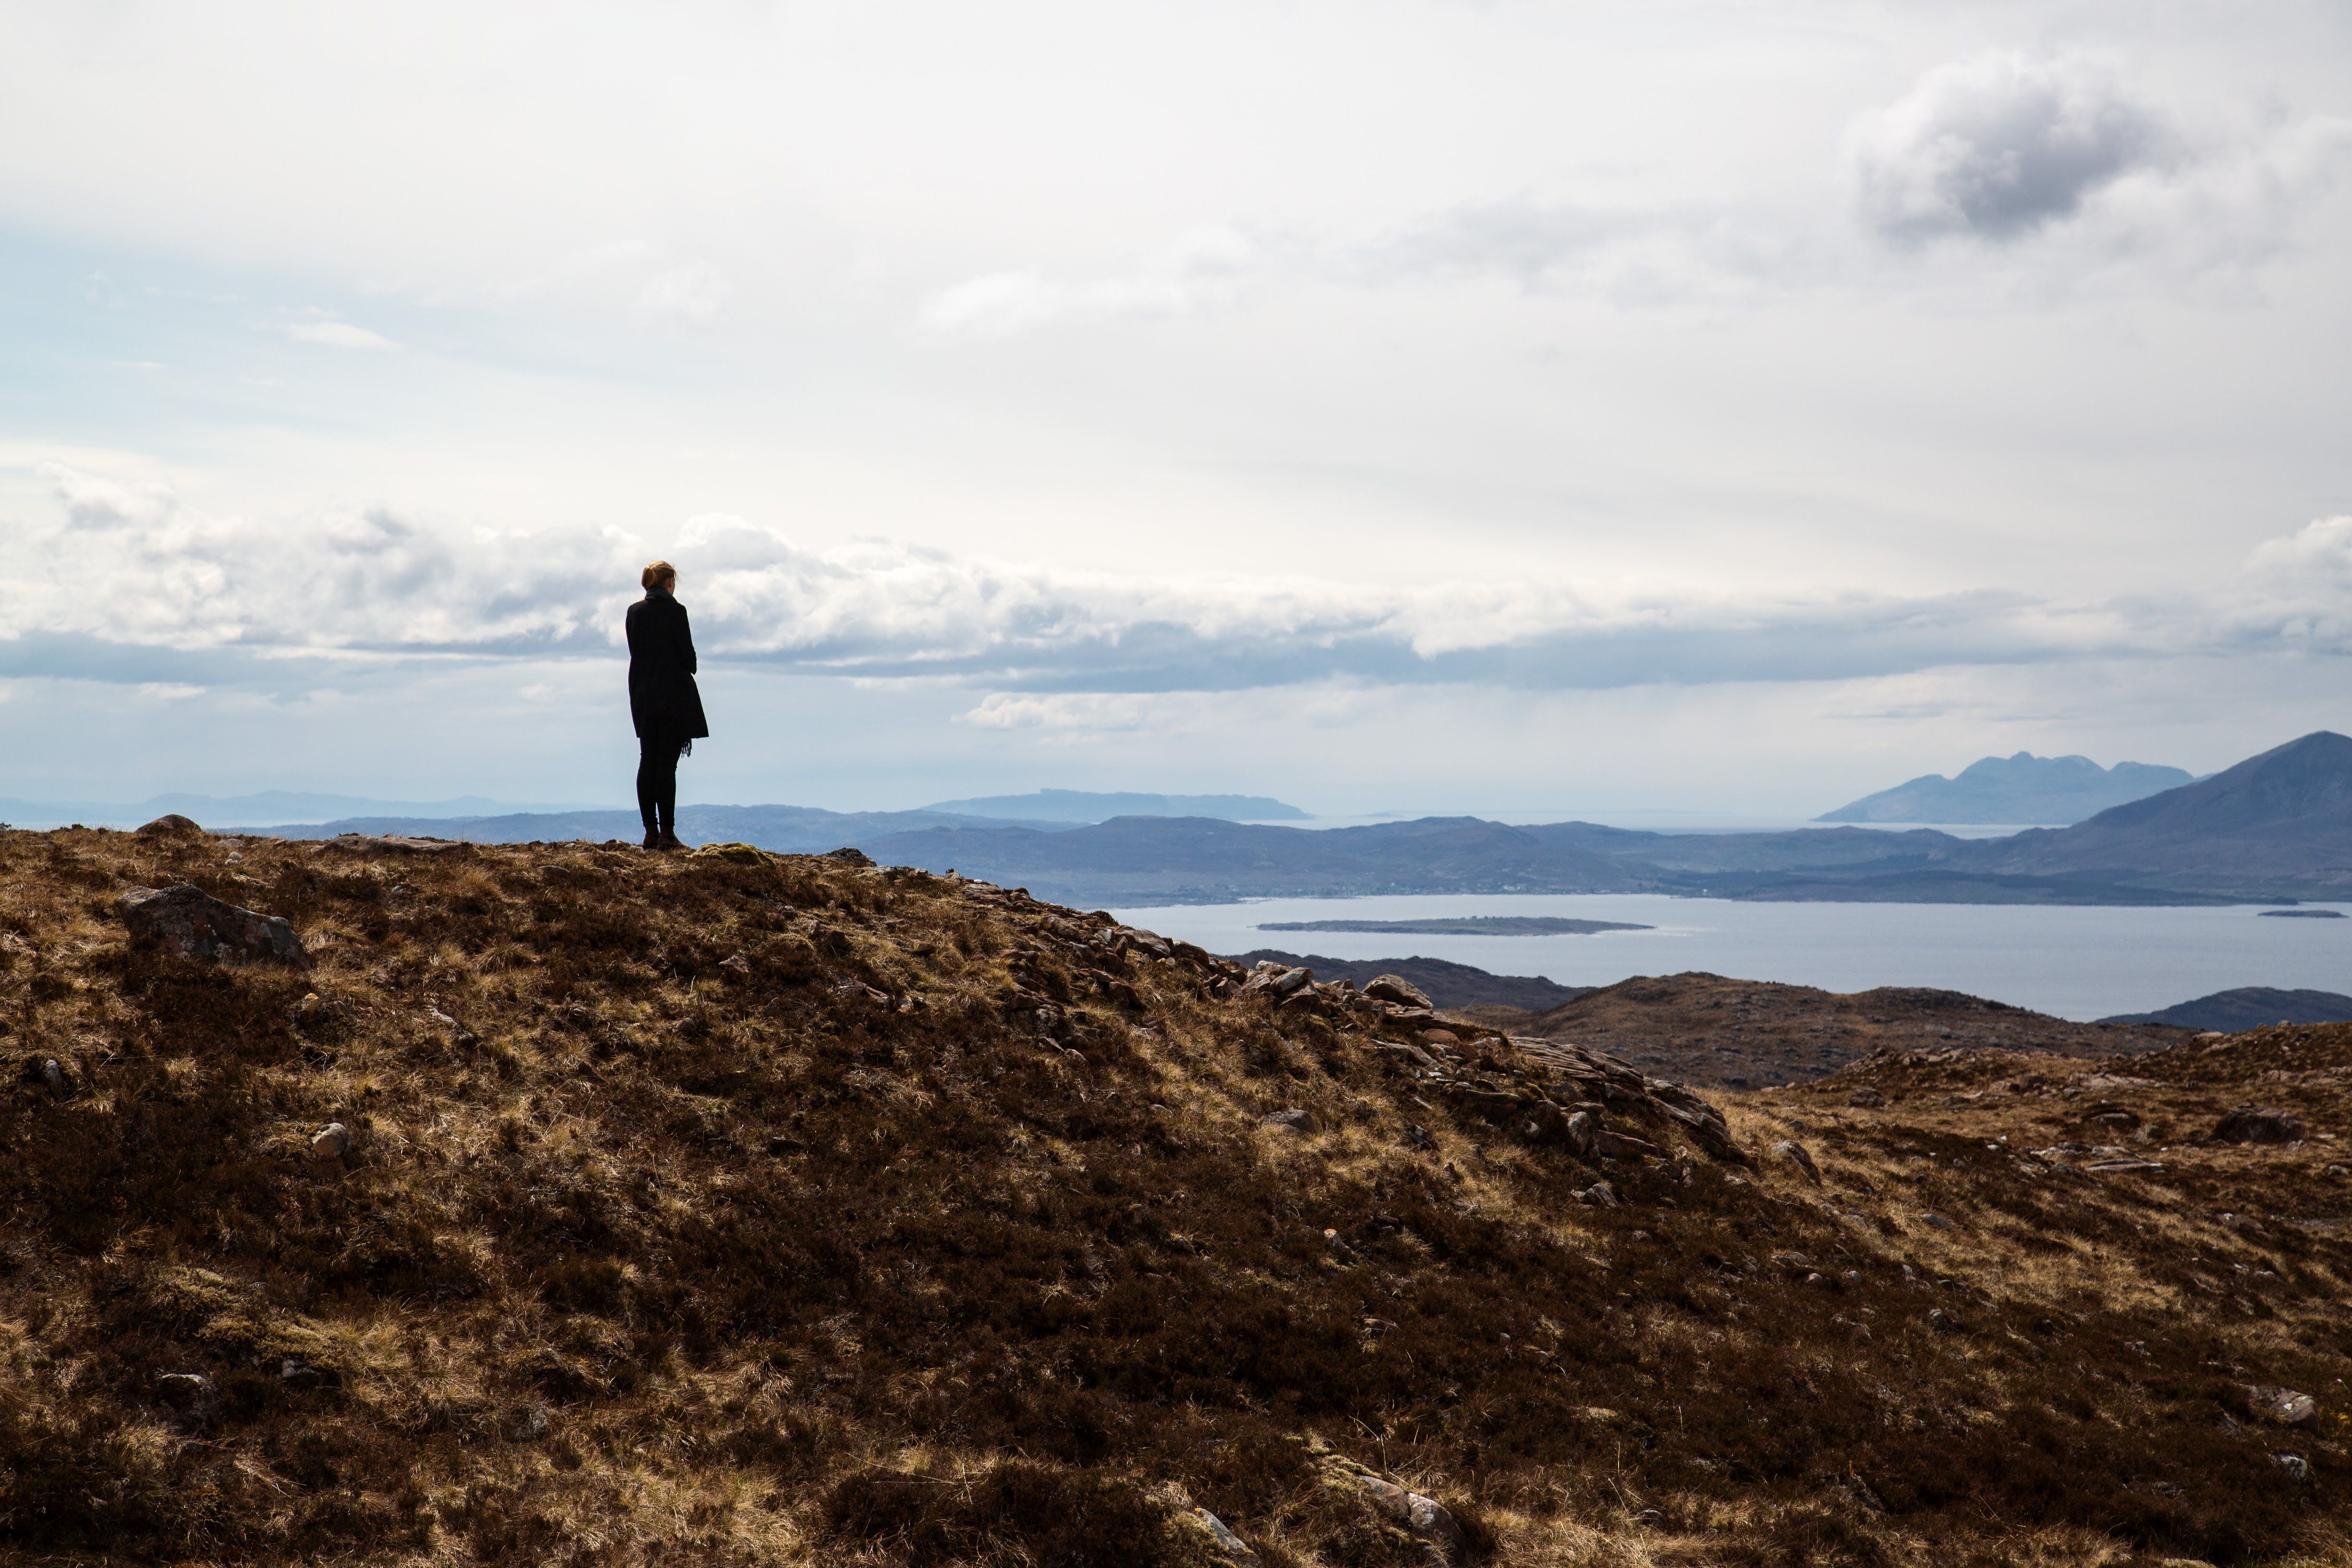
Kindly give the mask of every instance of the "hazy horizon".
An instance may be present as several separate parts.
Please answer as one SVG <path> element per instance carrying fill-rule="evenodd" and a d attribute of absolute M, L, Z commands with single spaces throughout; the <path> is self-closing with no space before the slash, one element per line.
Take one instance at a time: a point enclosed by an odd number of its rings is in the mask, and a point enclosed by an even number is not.
<path fill-rule="evenodd" d="M 1282 796 L 1315 812 L 1809 816 L 1900 782 L 2023 750 L 2214 771 L 2315 729 L 2352 730 L 2352 457 L 2344 445 L 2352 251 L 2352 11 L 2180 4 L 1293 5 L 568 8 L 34 4 L 0 15 L 0 798 L 139 800 L 163 792 L 626 801 L 633 761 L 616 637 L 644 559 L 671 558 L 697 626 L 713 734 L 681 770 L 682 798 L 878 810 L 1054 787 Z"/>

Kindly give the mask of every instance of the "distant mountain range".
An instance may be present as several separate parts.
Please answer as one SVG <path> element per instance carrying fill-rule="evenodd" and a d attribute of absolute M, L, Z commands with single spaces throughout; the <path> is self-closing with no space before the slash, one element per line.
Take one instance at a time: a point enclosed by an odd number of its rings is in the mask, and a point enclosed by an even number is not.
<path fill-rule="evenodd" d="M 2042 758 L 2022 750 L 2007 758 L 1985 757 L 1951 778 L 1931 773 L 1863 798 L 1813 819 L 1824 823 L 1922 823 L 1982 825 L 2073 825 L 2102 811 L 2191 783 L 2193 775 L 2179 768 L 2123 762 L 2107 770 L 2084 755 Z"/>
<path fill-rule="evenodd" d="M 2107 810 L 2072 826 L 1978 841 L 1934 831 L 1834 827 L 1759 834 L 1660 834 L 1574 822 L 1515 827 L 1475 818 L 1440 818 L 1322 831 L 1185 819 L 1128 817 L 1048 835 L 1033 827 L 946 826 L 888 835 L 861 846 L 884 861 L 961 871 L 1066 901 L 1134 904 L 1217 901 L 1251 897 L 1433 893 L 1649 891 L 1784 900 L 2163 904 L 2352 899 L 2352 739 L 2321 731 L 2249 760 L 2218 775 Z"/>
<path fill-rule="evenodd" d="M 1902 831 L 1841 826 L 1770 833 L 1667 835 L 1576 822 L 1516 826 L 1469 817 L 1441 817 L 1324 830 L 1193 817 L 1129 816 L 1092 824 L 979 817 L 935 811 L 846 814 L 782 805 L 682 807 L 679 831 L 691 841 L 738 840 L 784 852 L 813 852 L 854 844 L 885 863 L 951 870 L 1076 905 L 1134 906 L 1273 897 L 1349 897 L 1376 894 L 1651 892 L 1772 900 L 2158 904 L 2352 900 L 2352 739 L 2322 731 L 2252 758 L 2220 774 L 2104 811 L 2075 826 L 1975 841 L 1925 828 Z M 369 816 L 268 830 L 286 837 L 322 837 L 343 832 L 439 836 L 499 843 L 579 838 L 634 841 L 641 831 L 634 812 L 601 811 L 451 818 Z"/>
<path fill-rule="evenodd" d="M 478 795 L 436 801 L 390 801 L 351 795 L 274 790 L 231 796 L 181 793 L 159 795 L 136 803 L 77 800 L 0 800 L 0 821 L 26 827 L 45 827 L 79 822 L 96 826 L 132 826 L 174 812 L 214 826 L 249 826 L 315 818 L 381 816 L 441 822 L 478 817 L 490 812 L 560 812 L 583 808 L 558 803 L 504 804 Z"/>
<path fill-rule="evenodd" d="M 2111 876 L 2146 888 L 2322 899 L 2352 897 L 2352 738 L 2321 731 L 2246 761 L 2211 777 L 2108 810 L 2068 828 L 2036 830 L 1973 845 L 1968 857 L 1985 869 L 2033 876 Z"/>
<path fill-rule="evenodd" d="M 1003 820 L 1061 822 L 1088 826 L 1120 816 L 1201 817 L 1234 821 L 1295 821 L 1309 819 L 1310 814 L 1270 797 L 1227 795 L 1165 795 L 1045 789 L 1027 795 L 981 797 L 937 803 L 924 809 L 929 812 Z"/>
<path fill-rule="evenodd" d="M 1465 816 L 1319 830 L 1185 818 L 1124 817 L 1051 834 L 1030 828 L 943 827 L 894 834 L 861 846 L 879 859 L 1028 887 L 1038 897 L 1079 903 L 1220 902 L 1252 897 L 1349 897 L 1385 893 L 1639 890 L 1645 876 L 1570 844 L 1548 842 L 1540 829 L 1522 829 Z"/>
<path fill-rule="evenodd" d="M 783 853 L 819 853 L 845 846 L 862 846 L 909 832 L 945 827 L 1006 828 L 1040 835 L 1066 831 L 1076 825 L 979 818 L 929 811 L 847 813 L 786 805 L 681 805 L 677 818 L 680 837 L 690 843 L 742 841 Z M 291 838 L 324 838 L 344 834 L 436 837 L 487 843 L 517 843 L 572 840 L 635 842 L 644 831 L 635 810 L 589 809 L 553 813 L 517 813 L 448 818 L 390 816 L 351 816 L 323 823 L 282 825 L 264 830 L 274 836 Z"/>

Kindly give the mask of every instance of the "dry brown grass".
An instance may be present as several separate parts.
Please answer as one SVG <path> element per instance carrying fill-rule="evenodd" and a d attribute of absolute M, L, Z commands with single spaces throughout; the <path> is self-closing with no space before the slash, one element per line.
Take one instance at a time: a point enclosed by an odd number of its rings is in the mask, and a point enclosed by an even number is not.
<path fill-rule="evenodd" d="M 1328 1449 L 1441 1497 L 1514 1564 L 2345 1562 L 2347 1235 L 2347 1182 L 2324 1173 L 2342 1145 L 2219 1151 L 2193 1142 L 2220 1109 L 2260 1098 L 2342 1137 L 2342 1040 L 2323 1031 L 2267 1032 L 2242 1058 L 2166 1056 L 2137 1085 L 2066 1093 L 2094 1065 L 2062 1058 L 1876 1058 L 1810 1090 L 1739 1098 L 1727 1107 L 1743 1144 L 1805 1142 L 1823 1184 L 1779 1162 L 1725 1167 L 1646 1124 L 1665 1155 L 1595 1169 L 1433 1101 L 1345 1021 L 1208 995 L 1203 962 L 1092 945 L 1098 921 L 937 879 L 786 857 L 666 858 L 572 845 L 378 858 L 311 845 L 68 833 L 1 835 L 0 1542 L 14 1556 L 219 1562 L 1138 1563 L 1200 1562 L 1202 1539 L 1175 1520 L 1179 1488 L 1282 1564 L 1417 1564 L 1419 1551 L 1328 1479 Z M 314 947 L 314 972 L 207 970 L 129 947 L 110 905 L 122 888 L 184 881 L 291 919 Z M 2070 1174 L 2014 1152 L 2080 1135 L 2087 1104 L 2128 1101 L 2168 1166 L 2158 1178 Z M 2245 1401 L 2252 1382 L 2316 1394 L 2314 1425 L 2264 1427 Z M 339 1119 L 355 1136 L 343 1161 L 312 1160 L 309 1133 Z M 1286 1105 L 1314 1112 L 1305 1137 L 1258 1126 Z M 1604 1173 L 1626 1203 L 1593 1209 L 1571 1195 Z"/>

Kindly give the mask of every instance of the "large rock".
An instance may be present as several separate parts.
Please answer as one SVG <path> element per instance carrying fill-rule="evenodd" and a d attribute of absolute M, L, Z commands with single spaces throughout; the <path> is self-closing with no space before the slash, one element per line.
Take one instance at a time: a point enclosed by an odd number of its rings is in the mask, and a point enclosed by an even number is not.
<path fill-rule="evenodd" d="M 2316 1413 L 2316 1402 L 2311 1395 L 2281 1386 L 2272 1385 L 2252 1385 L 2247 1391 L 2250 1405 L 2257 1415 L 2282 1425 L 2293 1426 L 2310 1421 Z"/>
<path fill-rule="evenodd" d="M 2242 1106 L 2227 1113 L 2216 1126 L 2214 1136 L 2217 1141 L 2234 1143 L 2287 1143 L 2302 1140 L 2305 1131 L 2298 1117 L 2276 1109 Z"/>
<path fill-rule="evenodd" d="M 705 843 L 689 852 L 689 858 L 720 859 L 739 864 L 757 866 L 766 864 L 771 858 L 766 853 L 751 844 L 737 841 Z"/>
<path fill-rule="evenodd" d="M 215 1390 L 214 1381 L 209 1375 L 199 1373 L 167 1373 L 157 1375 L 157 1391 L 162 1403 L 182 1412 L 200 1415 L 209 1412 L 213 1405 Z"/>
<path fill-rule="evenodd" d="M 229 904 L 189 884 L 163 889 L 134 889 L 121 896 L 115 903 L 134 940 L 201 962 L 222 963 L 276 962 L 307 968 L 308 956 L 289 921 Z"/>
<path fill-rule="evenodd" d="M 1465 1559 L 1468 1543 L 1460 1524 L 1451 1511 L 1433 1499 L 1410 1490 L 1353 1462 L 1334 1455 L 1326 1461 L 1325 1472 L 1328 1484 L 1352 1491 L 1368 1501 L 1376 1511 L 1403 1530 L 1421 1547 L 1429 1568 L 1454 1568 Z"/>
<path fill-rule="evenodd" d="M 1567 1115 L 1562 1124 L 1562 1137 L 1571 1152 L 1580 1159 L 1589 1161 L 1595 1156 L 1599 1129 L 1596 1120 L 1589 1111 L 1579 1110 Z"/>
<path fill-rule="evenodd" d="M 174 813 L 166 814 L 142 826 L 134 831 L 137 837 L 152 838 L 191 837 L 199 835 L 203 832 L 199 824 L 185 816 Z"/>
<path fill-rule="evenodd" d="M 1364 994 L 1375 1000 L 1391 1003 L 1414 1009 L 1432 1009 L 1433 1005 L 1430 997 L 1419 988 L 1402 977 L 1391 973 L 1384 973 L 1375 977 L 1363 987 Z"/>
<path fill-rule="evenodd" d="M 1195 1505 L 1190 1510 L 1188 1516 L 1197 1530 L 1206 1537 L 1209 1549 L 1214 1556 L 1239 1568 L 1257 1568 L 1263 1560 L 1216 1516 L 1204 1508 Z"/>
<path fill-rule="evenodd" d="M 459 852 L 467 847 L 461 841 L 427 838 L 404 836 L 375 836 L 346 834 L 326 841 L 321 847 L 329 850 L 346 853 L 388 853 L 415 855 L 443 855 Z"/>
<path fill-rule="evenodd" d="M 1180 1552 L 1181 1560 L 1189 1564 L 1206 1561 L 1239 1568 L 1262 1568 L 1263 1559 L 1207 1508 L 1198 1505 L 1181 1482 L 1170 1481 L 1151 1489 L 1153 1498 L 1162 1505 L 1179 1534 L 1192 1538 L 1185 1544 L 1192 1549 Z"/>
<path fill-rule="evenodd" d="M 1308 985 L 1312 979 L 1311 970 L 1302 967 L 1287 967 L 1269 963 L 1255 971 L 1242 988 L 1242 994 L 1286 998 Z"/>
<path fill-rule="evenodd" d="M 1653 1102 L 1664 1115 L 1682 1124 L 1710 1157 L 1732 1163 L 1744 1163 L 1745 1157 L 1734 1142 L 1720 1110 L 1685 1088 L 1662 1079 L 1651 1079 L 1645 1086 Z"/>

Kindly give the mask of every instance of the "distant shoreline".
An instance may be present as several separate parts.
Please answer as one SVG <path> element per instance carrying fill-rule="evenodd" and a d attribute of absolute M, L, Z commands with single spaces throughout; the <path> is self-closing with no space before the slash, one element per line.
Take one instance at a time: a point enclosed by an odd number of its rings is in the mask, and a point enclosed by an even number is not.
<path fill-rule="evenodd" d="M 1269 931 L 1344 932 L 1422 935 L 1537 936 L 1592 934 L 1611 931 L 1651 931 L 1655 927 L 1637 923 L 1556 917 L 1478 916 L 1390 921 L 1335 920 L 1262 923 L 1254 929 Z"/>

